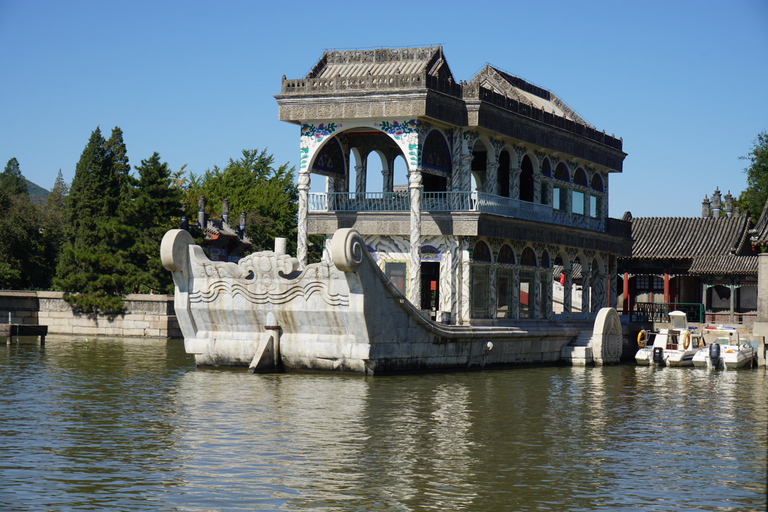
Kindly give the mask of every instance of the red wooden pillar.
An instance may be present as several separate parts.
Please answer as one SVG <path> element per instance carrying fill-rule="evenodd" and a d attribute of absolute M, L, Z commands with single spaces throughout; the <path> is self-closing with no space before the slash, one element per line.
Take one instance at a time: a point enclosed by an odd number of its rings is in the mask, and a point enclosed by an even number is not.
<path fill-rule="evenodd" d="M 670 278 L 669 273 L 667 269 L 665 269 L 664 274 L 664 303 L 668 303 L 667 304 L 671 302 L 670 297 Z"/>
<path fill-rule="evenodd" d="M 629 274 L 625 271 L 623 278 L 623 314 L 627 315 L 630 314 L 629 301 Z"/>

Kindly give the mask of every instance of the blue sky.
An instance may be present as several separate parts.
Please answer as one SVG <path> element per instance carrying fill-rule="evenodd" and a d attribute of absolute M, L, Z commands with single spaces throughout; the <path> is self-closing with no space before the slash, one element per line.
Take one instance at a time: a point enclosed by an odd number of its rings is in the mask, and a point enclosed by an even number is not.
<path fill-rule="evenodd" d="M 699 216 L 703 197 L 718 188 L 736 195 L 747 186 L 743 160 L 758 133 L 768 130 L 768 4 L 765 0 L 689 1 L 411 2 L 143 2 L 0 0 L 0 165 L 16 156 L 25 177 L 50 190 L 60 168 L 68 183 L 92 131 L 99 125 L 107 137 L 114 126 L 122 128 L 132 166 L 156 152 L 176 171 L 182 167 L 199 174 L 240 155 L 243 149 L 267 148 L 278 163 L 298 164 L 299 127 L 278 121 L 276 101 L 282 75 L 301 79 L 327 49 L 417 46 L 441 44 L 456 80 L 469 80 L 486 62 L 553 92 L 597 128 L 624 138 L 624 172 L 610 176 L 610 215 L 619 218 L 627 209 L 635 216 Z"/>

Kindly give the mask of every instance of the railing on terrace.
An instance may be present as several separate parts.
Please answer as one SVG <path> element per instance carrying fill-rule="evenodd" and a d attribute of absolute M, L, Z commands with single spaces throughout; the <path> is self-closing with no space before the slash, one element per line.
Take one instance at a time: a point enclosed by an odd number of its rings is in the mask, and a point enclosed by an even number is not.
<path fill-rule="evenodd" d="M 472 211 L 499 215 L 509 217 L 572 226 L 595 231 L 605 231 L 605 223 L 600 220 L 577 215 L 569 215 L 559 212 L 557 216 L 551 206 L 481 192 L 463 191 L 448 191 L 444 192 L 421 192 L 421 210 L 427 212 Z M 360 212 L 383 211 L 405 212 L 410 210 L 410 200 L 407 192 L 368 192 L 364 193 L 344 192 L 334 193 L 308 193 L 308 211 L 313 212 L 336 211 L 351 211 Z"/>
<path fill-rule="evenodd" d="M 685 312 L 688 322 L 702 323 L 705 321 L 703 304 L 697 303 L 636 303 L 631 314 L 630 321 L 665 322 L 669 322 L 669 311 L 680 311 Z"/>

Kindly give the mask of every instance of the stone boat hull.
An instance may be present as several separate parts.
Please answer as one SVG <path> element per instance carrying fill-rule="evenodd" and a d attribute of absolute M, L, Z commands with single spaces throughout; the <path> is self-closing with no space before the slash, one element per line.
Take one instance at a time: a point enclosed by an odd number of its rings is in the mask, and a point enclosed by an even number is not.
<path fill-rule="evenodd" d="M 525 364 L 560 362 L 563 349 L 573 342 L 584 329 L 592 330 L 592 323 L 533 321 L 505 326 L 446 325 L 429 320 L 401 294 L 380 270 L 369 254 L 360 235 L 353 230 L 341 229 L 334 235 L 327 260 L 301 269 L 298 261 L 281 252 L 262 252 L 249 255 L 236 263 L 210 261 L 185 230 L 171 230 L 165 235 L 161 248 L 162 265 L 173 273 L 175 288 L 175 309 L 188 353 L 194 354 L 197 366 L 246 366 L 256 371 L 337 371 L 372 374 L 438 370 L 475 369 Z M 597 363 L 618 361 L 621 348 L 621 327 L 614 309 L 598 314 L 608 318 L 595 324 L 591 350 Z"/>

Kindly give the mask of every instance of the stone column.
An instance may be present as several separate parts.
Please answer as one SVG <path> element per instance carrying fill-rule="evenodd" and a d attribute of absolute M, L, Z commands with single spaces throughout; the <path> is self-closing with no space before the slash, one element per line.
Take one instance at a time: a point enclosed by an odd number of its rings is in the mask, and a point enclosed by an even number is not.
<path fill-rule="evenodd" d="M 618 267 L 617 258 L 609 255 L 609 279 L 610 283 L 609 288 L 609 306 L 617 310 L 618 298 Z"/>
<path fill-rule="evenodd" d="M 393 192 L 393 167 L 392 162 L 388 162 L 388 168 L 382 169 L 382 192 Z"/>
<path fill-rule="evenodd" d="M 587 260 L 586 264 L 582 264 L 582 303 L 581 312 L 586 314 L 587 319 L 591 310 L 590 307 L 591 267 L 592 267 L 591 263 Z"/>
<path fill-rule="evenodd" d="M 567 320 L 572 319 L 572 289 L 573 285 L 572 280 L 572 269 L 573 263 L 569 262 L 568 264 L 563 266 L 563 273 L 565 277 L 563 287 L 563 314 Z"/>
<path fill-rule="evenodd" d="M 497 278 L 497 267 L 494 265 L 492 265 L 489 270 L 489 310 L 490 318 L 496 318 L 497 306 L 498 287 Z"/>
<path fill-rule="evenodd" d="M 486 166 L 486 192 L 489 194 L 498 195 L 498 172 L 499 164 L 494 162 L 489 162 Z"/>
<path fill-rule="evenodd" d="M 547 294 L 546 305 L 545 319 L 552 319 L 553 315 L 553 283 L 554 281 L 552 268 L 550 267 L 546 274 L 547 284 L 545 287 L 546 293 Z"/>
<path fill-rule="evenodd" d="M 298 180 L 299 203 L 298 206 L 297 246 L 297 258 L 303 266 L 307 266 L 308 248 L 308 222 L 307 218 L 308 202 L 308 193 L 310 186 L 310 176 L 309 171 L 299 171 Z"/>
<path fill-rule="evenodd" d="M 511 317 L 515 319 L 519 318 L 520 279 L 520 272 L 519 267 L 515 266 L 513 270 L 512 297 L 512 302 L 511 306 L 512 308 Z"/>
<path fill-rule="evenodd" d="M 542 202 L 541 191 L 542 177 L 540 173 L 534 173 L 534 196 L 533 200 L 534 204 L 541 204 Z"/>
<path fill-rule="evenodd" d="M 452 191 L 457 192 L 469 192 L 471 188 L 471 163 L 474 156 L 467 154 L 460 157 L 460 167 L 451 182 Z M 455 210 L 464 211 L 468 210 L 470 206 L 463 194 L 453 194 L 451 208 Z"/>
<path fill-rule="evenodd" d="M 464 323 L 468 323 L 471 317 L 470 306 L 471 299 L 470 296 L 471 290 L 470 283 L 471 277 L 470 254 L 468 249 L 468 245 L 464 240 L 460 240 L 459 256 L 460 260 L 459 264 L 461 268 L 460 280 L 458 285 L 461 296 L 460 297 L 458 309 L 458 322 Z"/>
<path fill-rule="evenodd" d="M 533 299 L 533 319 L 539 319 L 543 318 L 540 306 L 541 298 L 541 294 L 540 290 L 541 286 L 541 274 L 538 268 L 534 272 L 534 278 L 533 289 L 529 295 L 529 305 Z"/>
<path fill-rule="evenodd" d="M 409 173 L 410 211 L 410 230 L 409 281 L 409 299 L 414 306 L 419 309 L 421 308 L 421 286 L 420 257 L 421 235 L 421 200 L 422 178 L 420 171 L 414 170 Z"/>
<path fill-rule="evenodd" d="M 519 199 L 520 189 L 520 181 L 521 168 L 515 169 L 510 169 L 510 198 L 515 199 Z"/>
<path fill-rule="evenodd" d="M 355 166 L 356 175 L 356 179 L 355 190 L 357 195 L 358 195 L 357 199 L 363 198 L 366 191 L 366 166 L 364 162 Z"/>

